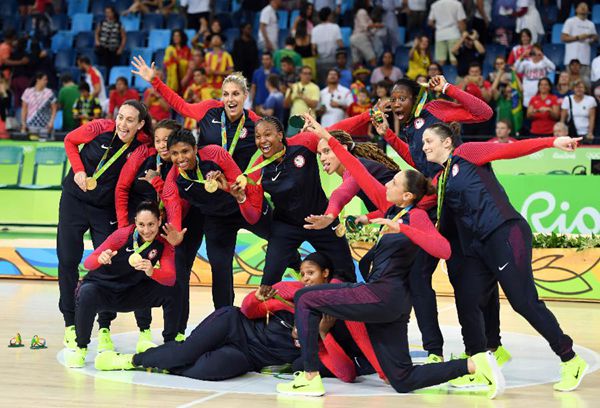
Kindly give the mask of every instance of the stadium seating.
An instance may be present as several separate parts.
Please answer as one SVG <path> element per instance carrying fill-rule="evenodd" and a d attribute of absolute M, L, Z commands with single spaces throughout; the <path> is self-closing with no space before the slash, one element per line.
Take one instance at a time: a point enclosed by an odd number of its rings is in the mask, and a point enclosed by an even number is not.
<path fill-rule="evenodd" d="M 149 65 L 152 60 L 153 56 L 153 52 L 152 48 L 142 47 L 137 47 L 132 49 L 130 55 L 131 57 L 136 56 L 141 56 Z"/>
<path fill-rule="evenodd" d="M 82 32 L 78 33 L 75 37 L 74 46 L 76 49 L 83 48 L 87 48 L 94 47 L 95 40 L 94 33 L 90 31 L 85 31 L 87 32 Z"/>
<path fill-rule="evenodd" d="M 63 49 L 68 49 L 72 48 L 73 44 L 74 35 L 72 32 L 68 31 L 61 30 L 56 33 L 52 38 L 51 43 L 51 49 L 53 53 L 55 53 Z"/>
<path fill-rule="evenodd" d="M 61 72 L 75 65 L 76 51 L 72 48 L 66 48 L 58 51 L 55 56 L 55 67 L 58 72 Z"/>
<path fill-rule="evenodd" d="M 4 168 L 4 166 L 8 166 L 12 167 L 17 166 L 16 180 L 14 184 L 19 185 L 21 182 L 23 167 L 23 160 L 24 156 L 23 152 L 23 148 L 19 146 L 0 146 L 0 165 L 3 169 L 3 173 L 7 171 Z M 0 187 L 7 187 L 5 184 Z"/>
<path fill-rule="evenodd" d="M 76 34 L 82 32 L 88 32 L 92 30 L 93 22 L 93 14 L 89 13 L 77 13 L 72 16 L 72 22 L 71 31 Z"/>
<path fill-rule="evenodd" d="M 111 68 L 108 84 L 115 84 L 118 77 L 123 77 L 127 78 L 128 84 L 130 86 L 132 86 L 132 77 L 131 68 L 128 64 L 127 66 L 115 66 Z"/>
<path fill-rule="evenodd" d="M 148 43 L 148 47 L 154 49 L 152 50 L 157 50 L 162 48 L 166 48 L 170 44 L 171 36 L 171 31 L 167 29 L 154 29 L 149 32 Z"/>
<path fill-rule="evenodd" d="M 143 16 L 142 21 L 142 28 L 148 31 L 156 29 L 162 29 L 164 26 L 164 19 L 162 14 L 154 13 L 148 13 Z"/>
<path fill-rule="evenodd" d="M 591 19 L 594 24 L 600 24 L 600 4 L 595 4 L 592 8 L 592 12 Z"/>
<path fill-rule="evenodd" d="M 452 65 L 444 65 L 443 68 L 444 76 L 448 83 L 454 84 L 456 81 L 458 75 L 456 66 Z"/>
<path fill-rule="evenodd" d="M 399 26 L 397 31 L 398 41 L 399 39 L 399 44 L 405 44 L 406 38 L 406 31 L 405 27 Z"/>
<path fill-rule="evenodd" d="M 85 56 L 89 58 L 92 65 L 97 65 L 98 63 L 98 58 L 95 52 L 95 48 L 91 47 L 92 48 L 85 48 L 77 49 L 76 51 L 78 56 Z"/>
<path fill-rule="evenodd" d="M 558 67 L 563 65 L 565 53 L 565 44 L 544 44 L 542 48 L 544 54 Z"/>
<path fill-rule="evenodd" d="M 88 11 L 89 0 L 68 0 L 67 12 L 68 16 L 73 17 L 75 14 L 80 13 L 87 13 Z"/>
<path fill-rule="evenodd" d="M 67 169 L 67 159 L 65 149 L 61 147 L 51 146 L 42 146 L 36 148 L 32 181 L 32 186 L 21 186 L 24 187 L 32 187 L 39 188 L 40 186 L 36 185 L 39 166 L 61 166 L 62 168 L 61 176 L 54 185 L 60 185 Z M 61 116 L 62 118 L 62 111 L 60 111 Z"/>
<path fill-rule="evenodd" d="M 404 72 L 408 71 L 409 54 L 410 48 L 402 46 L 396 47 L 394 65 L 398 67 Z"/>
<path fill-rule="evenodd" d="M 342 40 L 345 47 L 350 47 L 350 37 L 352 34 L 352 28 L 350 27 L 340 27 L 341 30 Z"/>
<path fill-rule="evenodd" d="M 125 49 L 130 50 L 135 48 L 144 47 L 145 45 L 147 35 L 145 32 L 137 31 L 132 31 L 127 33 Z"/>
<path fill-rule="evenodd" d="M 287 29 L 289 26 L 289 12 L 286 10 L 279 10 L 277 11 L 278 19 L 278 24 L 280 29 Z"/>
<path fill-rule="evenodd" d="M 551 43 L 556 44 L 561 44 L 562 42 L 560 38 L 561 38 L 562 28 L 563 30 L 563 24 L 559 23 L 557 23 L 552 26 Z"/>
<path fill-rule="evenodd" d="M 181 29 L 185 29 L 186 24 L 186 20 L 185 16 L 178 14 L 169 14 L 167 17 L 166 24 L 166 28 L 171 29 L 169 30 Z"/>
<path fill-rule="evenodd" d="M 123 16 L 119 19 L 125 31 L 126 31 L 128 35 L 130 31 L 136 31 L 140 30 L 141 23 L 141 19 L 139 15 L 129 14 L 130 15 Z"/>

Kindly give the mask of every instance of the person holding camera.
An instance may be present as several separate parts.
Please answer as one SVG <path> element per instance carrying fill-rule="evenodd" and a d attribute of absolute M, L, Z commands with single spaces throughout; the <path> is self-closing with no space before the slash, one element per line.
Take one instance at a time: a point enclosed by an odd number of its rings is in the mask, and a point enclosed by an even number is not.
<path fill-rule="evenodd" d="M 451 50 L 452 54 L 457 58 L 457 73 L 460 78 L 468 75 L 469 68 L 474 61 L 482 65 L 486 50 L 482 43 L 479 40 L 479 35 L 475 30 L 469 31 L 463 31 L 460 41 L 453 46 Z"/>
<path fill-rule="evenodd" d="M 540 44 L 534 44 L 529 54 L 522 54 L 516 62 L 515 67 L 518 74 L 523 74 L 523 107 L 527 108 L 530 100 L 537 92 L 538 84 L 539 80 L 550 75 L 551 72 L 555 71 L 556 67 L 554 63 L 544 55 Z"/>
<path fill-rule="evenodd" d="M 312 69 L 308 66 L 302 66 L 300 73 L 300 81 L 290 86 L 285 94 L 284 107 L 290 109 L 290 116 L 300 115 L 316 108 L 320 99 L 320 90 L 318 86 L 311 81 L 312 77 Z"/>

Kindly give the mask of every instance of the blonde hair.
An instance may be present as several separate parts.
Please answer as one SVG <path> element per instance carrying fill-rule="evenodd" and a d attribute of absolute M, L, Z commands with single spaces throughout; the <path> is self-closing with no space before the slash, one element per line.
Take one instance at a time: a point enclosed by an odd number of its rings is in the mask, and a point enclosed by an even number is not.
<path fill-rule="evenodd" d="M 235 84 L 242 89 L 244 93 L 248 93 L 248 85 L 247 80 L 244 76 L 242 72 L 233 72 L 233 73 L 227 76 L 223 81 L 222 86 L 230 82 Z"/>

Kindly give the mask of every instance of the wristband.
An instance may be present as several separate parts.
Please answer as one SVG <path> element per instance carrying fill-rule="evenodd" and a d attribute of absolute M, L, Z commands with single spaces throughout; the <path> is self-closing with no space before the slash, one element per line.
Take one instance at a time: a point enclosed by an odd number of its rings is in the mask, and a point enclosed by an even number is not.
<path fill-rule="evenodd" d="M 238 204 L 244 204 L 242 203 L 246 202 L 247 198 L 246 194 L 243 199 L 244 200 L 238 201 L 240 200 L 236 200 Z"/>
<path fill-rule="evenodd" d="M 450 85 L 451 84 L 447 82 L 443 87 L 442 90 L 442 94 L 446 94 L 447 89 Z"/>

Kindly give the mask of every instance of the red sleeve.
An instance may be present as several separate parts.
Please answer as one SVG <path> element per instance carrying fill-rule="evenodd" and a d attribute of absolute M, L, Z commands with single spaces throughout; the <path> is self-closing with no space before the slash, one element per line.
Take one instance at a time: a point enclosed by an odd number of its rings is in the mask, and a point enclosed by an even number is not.
<path fill-rule="evenodd" d="M 341 185 L 333 191 L 330 197 L 328 206 L 324 214 L 331 214 L 335 219 L 339 214 L 344 207 L 353 197 L 357 195 L 360 190 L 360 186 L 356 182 L 352 176 L 346 171 L 343 175 L 343 181 Z"/>
<path fill-rule="evenodd" d="M 377 218 L 383 218 L 385 217 L 385 213 L 379 210 L 375 210 L 371 212 L 366 214 L 368 220 L 371 220 Z"/>
<path fill-rule="evenodd" d="M 166 178 L 164 185 L 162 198 L 164 203 L 168 221 L 171 225 L 179 231 L 182 229 L 182 200 L 179 194 L 176 180 L 179 174 L 177 165 L 173 165 Z"/>
<path fill-rule="evenodd" d="M 258 115 L 252 110 L 248 110 L 248 117 L 251 121 L 256 123 L 256 122 L 262 118 L 262 117 Z"/>
<path fill-rule="evenodd" d="M 384 136 L 384 140 L 397 152 L 404 161 L 412 167 L 415 168 L 416 166 L 411 155 L 408 144 L 398 137 L 389 127 Z"/>
<path fill-rule="evenodd" d="M 90 68 L 87 72 L 90 76 L 91 81 L 93 86 L 98 85 L 101 81 L 101 79 L 96 70 Z"/>
<path fill-rule="evenodd" d="M 115 202 L 118 224 L 119 228 L 127 226 L 129 224 L 128 217 L 128 206 L 130 189 L 141 166 L 144 162 L 151 154 L 150 149 L 145 145 L 139 145 L 130 156 L 127 160 L 120 173 L 118 181 L 115 190 Z"/>
<path fill-rule="evenodd" d="M 430 194 L 432 195 L 427 195 L 422 198 L 419 202 L 417 206 L 417 208 L 427 211 L 437 205 L 437 194 Z"/>
<path fill-rule="evenodd" d="M 405 234 L 410 240 L 431 255 L 437 258 L 445 259 L 449 259 L 451 254 L 450 244 L 437 230 L 430 220 L 426 212 L 420 209 L 416 208 L 410 211 L 410 225 L 405 224 L 401 224 L 401 232 Z"/>
<path fill-rule="evenodd" d="M 380 378 L 386 380 L 386 377 L 378 361 L 364 323 L 363 322 L 345 321 L 345 323 L 352 337 L 369 362 L 377 372 Z"/>
<path fill-rule="evenodd" d="M 91 141 L 100 134 L 115 130 L 115 121 L 108 119 L 96 119 L 72 131 L 66 135 L 64 142 L 65 150 L 74 173 L 85 171 L 85 169 L 81 160 L 78 147 L 81 144 L 87 143 Z"/>
<path fill-rule="evenodd" d="M 255 295 L 256 291 L 254 291 L 245 296 L 241 306 L 241 311 L 247 318 L 252 319 L 264 318 L 268 312 L 272 312 L 281 310 L 285 310 L 294 313 L 294 309 L 282 302 L 276 299 L 271 299 L 264 301 L 257 299 Z M 289 302 L 293 302 L 295 293 L 305 286 L 300 282 L 293 281 L 291 282 L 279 282 L 272 286 L 284 300 Z"/>
<path fill-rule="evenodd" d="M 380 211 L 385 212 L 393 204 L 386 201 L 386 190 L 384 186 L 371 175 L 358 159 L 351 154 L 348 150 L 343 147 L 339 141 L 332 137 L 329 139 L 328 144 L 341 162 L 352 175 L 361 188 L 369 198 L 377 207 Z"/>
<path fill-rule="evenodd" d="M 217 164 L 222 170 L 228 182 L 233 183 L 242 172 L 229 153 L 223 148 L 217 145 L 208 145 L 198 150 L 198 153 L 201 160 L 206 161 L 211 161 Z"/>
<path fill-rule="evenodd" d="M 131 225 L 124 228 L 120 228 L 115 231 L 97 248 L 84 260 L 84 267 L 89 271 L 97 269 L 102 266 L 98 261 L 98 256 L 107 249 L 114 251 L 119 251 L 126 243 L 129 237 L 132 233 L 135 227 Z"/>
<path fill-rule="evenodd" d="M 362 114 L 347 118 L 341 121 L 326 128 L 326 130 L 330 131 L 335 130 L 341 130 L 345 131 L 351 135 L 355 133 L 359 129 L 363 129 L 370 121 L 370 114 L 368 110 L 362 113 Z"/>
<path fill-rule="evenodd" d="M 247 175 L 255 184 L 248 183 L 245 190 L 247 199 L 244 203 L 240 204 L 240 209 L 243 216 L 252 226 L 257 223 L 261 216 L 264 194 L 263 187 L 259 182 L 262 172 L 258 170 L 250 174 Z M 253 167 L 263 161 L 263 157 L 261 154 L 251 167 Z"/>
<path fill-rule="evenodd" d="M 161 237 L 158 237 L 159 240 L 164 246 L 161 258 L 160 259 L 160 268 L 155 268 L 151 277 L 154 280 L 162 285 L 167 286 L 174 286 L 176 280 L 175 265 L 175 251 L 174 247 Z"/>
<path fill-rule="evenodd" d="M 152 179 L 151 183 L 161 198 L 162 198 L 163 191 L 164 187 L 164 180 L 160 177 L 156 177 Z"/>
<path fill-rule="evenodd" d="M 462 144 L 455 150 L 455 154 L 472 163 L 478 165 L 482 165 L 495 160 L 516 158 L 528 155 L 544 149 L 553 147 L 555 137 L 538 138 L 523 140 L 512 143 L 501 143 L 471 142 Z"/>
<path fill-rule="evenodd" d="M 316 153 L 318 144 L 320 139 L 316 134 L 309 132 L 302 132 L 288 139 L 287 140 L 288 145 L 293 146 L 297 145 L 301 145 L 305 147 L 314 153 Z"/>
<path fill-rule="evenodd" d="M 324 366 L 339 379 L 345 382 L 353 382 L 356 377 L 356 372 L 354 364 L 350 358 L 336 341 L 331 333 L 327 333 L 326 338 L 319 343 L 319 357 Z"/>
<path fill-rule="evenodd" d="M 116 90 L 115 92 L 114 90 L 110 92 L 109 99 L 109 108 L 108 112 L 111 118 L 112 116 L 113 118 L 116 101 Z"/>
<path fill-rule="evenodd" d="M 453 85 L 449 85 L 446 92 L 448 96 L 455 99 L 458 103 L 440 100 L 436 100 L 428 103 L 425 107 L 429 112 L 442 121 L 447 123 L 455 121 L 463 123 L 480 123 L 488 120 L 493 116 L 493 111 L 489 105 L 484 101 L 462 90 L 458 87 Z"/>
<path fill-rule="evenodd" d="M 190 117 L 196 120 L 202 120 L 208 110 L 217 107 L 222 107 L 223 103 L 219 101 L 212 99 L 205 100 L 198 103 L 192 104 L 187 103 L 185 100 L 165 84 L 157 77 L 154 77 L 152 81 L 152 85 L 167 102 L 171 107 L 183 116 Z"/>

